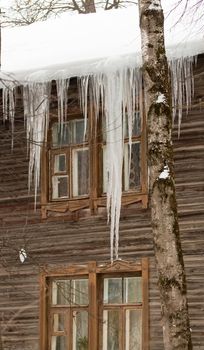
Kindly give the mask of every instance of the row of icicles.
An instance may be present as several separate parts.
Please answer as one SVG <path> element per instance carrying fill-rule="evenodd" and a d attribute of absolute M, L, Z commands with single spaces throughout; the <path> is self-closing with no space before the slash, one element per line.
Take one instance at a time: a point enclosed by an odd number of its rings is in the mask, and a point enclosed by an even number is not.
<path fill-rule="evenodd" d="M 131 140 L 133 120 L 135 116 L 135 108 L 142 112 L 143 105 L 142 82 L 142 74 L 140 69 L 124 68 L 119 71 L 78 78 L 78 83 L 82 110 L 85 120 L 85 126 L 87 120 L 89 103 L 94 104 L 95 118 L 98 119 L 99 111 L 102 111 L 102 117 L 106 119 L 107 143 L 107 157 L 105 167 L 108 174 L 107 195 L 107 206 L 108 220 L 110 220 L 110 232 L 111 260 L 118 259 L 119 231 L 119 225 L 121 204 L 122 186 L 123 143 L 124 135 L 124 129 L 123 124 L 126 116 L 128 123 L 129 143 L 131 149 Z M 41 146 L 46 140 L 49 124 L 49 110 L 51 90 L 51 82 L 32 82 L 22 83 L 9 80 L 3 81 L 3 112 L 4 120 L 9 119 L 12 126 L 12 148 L 14 140 L 13 136 L 14 132 L 15 108 L 15 91 L 17 85 L 23 85 L 24 122 L 25 121 L 28 144 L 29 155 L 29 166 L 28 185 L 29 189 L 32 182 L 34 183 L 35 193 L 35 203 L 40 182 Z M 180 129 L 182 117 L 182 106 L 186 104 L 187 110 L 190 106 L 193 93 L 193 65 L 195 58 L 190 57 L 178 59 L 170 62 L 172 92 L 173 120 L 178 113 L 178 131 L 180 134 Z M 58 105 L 58 120 L 62 125 L 66 119 L 67 111 L 67 102 L 69 90 L 69 79 L 61 79 L 56 81 Z"/>

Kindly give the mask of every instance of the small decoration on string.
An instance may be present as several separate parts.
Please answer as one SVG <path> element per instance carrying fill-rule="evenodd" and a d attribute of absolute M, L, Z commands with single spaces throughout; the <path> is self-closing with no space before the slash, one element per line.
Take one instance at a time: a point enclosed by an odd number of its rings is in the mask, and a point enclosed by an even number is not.
<path fill-rule="evenodd" d="M 27 257 L 27 254 L 24 248 L 21 248 L 19 251 L 19 258 L 22 264 L 23 263 L 24 263 Z"/>

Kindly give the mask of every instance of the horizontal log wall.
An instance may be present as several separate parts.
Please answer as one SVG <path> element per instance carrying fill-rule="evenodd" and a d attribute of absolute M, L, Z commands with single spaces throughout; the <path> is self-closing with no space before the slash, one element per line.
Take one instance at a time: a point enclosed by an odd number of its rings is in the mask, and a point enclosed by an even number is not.
<path fill-rule="evenodd" d="M 23 129 L 22 119 L 20 113 L 15 125 L 14 146 L 13 152 L 11 148 L 11 132 L 7 125 L 0 124 L 0 315 L 1 321 L 0 330 L 1 338 L 0 349 L 7 350 L 39 350 L 39 274 L 50 265 L 61 265 L 83 263 L 93 260 L 100 262 L 110 261 L 109 233 L 106 218 L 103 214 L 74 221 L 65 216 L 46 220 L 41 219 L 40 205 L 35 212 L 32 194 L 28 194 L 27 187 L 28 162 L 27 158 L 25 133 Z M 204 350 L 204 56 L 200 56 L 195 71 L 195 93 L 194 104 L 188 116 L 183 115 L 180 138 L 177 137 L 177 128 L 175 124 L 174 138 L 176 185 L 179 213 L 179 220 L 187 277 L 189 306 L 194 350 Z M 139 259 L 144 256 L 149 257 L 150 263 L 150 350 L 163 350 L 159 297 L 157 289 L 156 274 L 150 224 L 150 211 L 139 207 L 130 213 L 124 210 L 121 215 L 119 256 L 123 259 Z M 23 265 L 20 261 L 18 253 L 21 248 L 25 248 L 28 257 Z"/>

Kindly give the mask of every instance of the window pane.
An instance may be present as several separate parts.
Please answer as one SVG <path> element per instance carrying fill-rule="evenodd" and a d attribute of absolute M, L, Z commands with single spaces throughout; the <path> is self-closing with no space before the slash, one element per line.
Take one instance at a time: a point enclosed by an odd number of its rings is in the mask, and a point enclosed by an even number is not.
<path fill-rule="evenodd" d="M 73 194 L 74 198 L 76 196 L 85 195 L 89 193 L 89 151 L 86 147 L 86 149 L 81 149 L 73 150 Z"/>
<path fill-rule="evenodd" d="M 124 293 L 123 291 L 125 301 L 123 302 L 128 303 L 141 303 L 142 301 L 142 292 L 141 277 L 125 277 L 124 280 Z"/>
<path fill-rule="evenodd" d="M 52 336 L 51 347 L 52 350 L 67 350 L 67 337 L 63 336 Z"/>
<path fill-rule="evenodd" d="M 54 199 L 63 198 L 67 198 L 68 196 L 68 177 L 67 175 L 65 176 L 53 176 L 52 179 L 52 198 Z"/>
<path fill-rule="evenodd" d="M 62 124 L 57 123 L 53 124 L 52 131 L 52 143 L 54 147 L 59 147 L 63 146 L 68 145 L 71 143 L 71 126 L 69 122 Z"/>
<path fill-rule="evenodd" d="M 55 313 L 53 316 L 53 331 L 56 332 L 60 331 L 64 331 L 64 314 L 60 313 Z"/>
<path fill-rule="evenodd" d="M 141 122 L 140 113 L 138 112 L 136 112 L 133 119 L 132 130 L 132 134 L 133 138 L 135 136 L 139 136 L 141 133 Z M 128 118 L 126 115 L 125 131 L 125 138 L 128 138 L 129 137 L 128 128 Z"/>
<path fill-rule="evenodd" d="M 105 278 L 104 281 L 104 303 L 108 303 L 113 304 L 118 303 L 122 303 L 122 278 Z"/>
<path fill-rule="evenodd" d="M 54 162 L 54 171 L 55 173 L 59 172 L 63 172 L 66 171 L 66 155 L 64 154 L 57 154 L 59 155 L 55 155 Z"/>
<path fill-rule="evenodd" d="M 141 350 L 142 348 L 142 314 L 141 310 L 126 310 L 126 331 L 125 338 L 126 342 L 125 346 L 125 350 Z"/>
<path fill-rule="evenodd" d="M 87 305 L 88 303 L 88 279 L 79 279 L 77 280 L 73 280 L 72 283 L 72 290 L 73 300 L 73 304 L 78 305 Z"/>
<path fill-rule="evenodd" d="M 76 305 L 88 305 L 88 279 L 81 279 L 71 280 L 67 279 L 65 280 L 59 280 L 53 281 L 52 288 L 52 302 L 55 306 L 57 304 L 60 305 Z"/>
<path fill-rule="evenodd" d="M 57 305 L 62 305 L 71 304 L 72 295 L 71 290 L 71 280 L 67 280 L 59 280 L 53 281 L 52 286 L 52 304 L 54 305 L 59 304 Z"/>
<path fill-rule="evenodd" d="M 88 134 L 88 121 L 87 119 L 86 131 L 85 140 L 84 138 L 85 124 L 85 120 L 83 119 L 78 119 L 80 120 L 76 120 L 72 121 L 72 143 L 74 144 L 78 144 L 82 143 L 87 140 Z"/>
<path fill-rule="evenodd" d="M 74 311 L 73 314 L 73 350 L 88 350 L 88 312 L 86 311 Z"/>
<path fill-rule="evenodd" d="M 128 144 L 125 144 L 124 151 L 124 179 L 125 191 L 132 190 L 139 190 L 140 188 L 140 170 L 141 172 L 140 165 L 140 144 L 138 141 L 137 143 L 133 143 L 131 149 L 131 156 L 130 153 L 130 148 Z"/>
<path fill-rule="evenodd" d="M 104 310 L 103 313 L 103 350 L 119 350 L 119 328 L 120 330 L 119 323 L 119 311 L 117 310 Z"/>

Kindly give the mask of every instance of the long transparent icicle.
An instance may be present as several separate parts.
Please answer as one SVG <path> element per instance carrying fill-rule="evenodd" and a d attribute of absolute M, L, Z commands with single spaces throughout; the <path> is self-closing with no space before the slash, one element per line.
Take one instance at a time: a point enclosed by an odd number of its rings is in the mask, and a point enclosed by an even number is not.
<path fill-rule="evenodd" d="M 26 121 L 27 131 L 27 138 L 29 145 L 29 151 L 30 155 L 29 160 L 29 170 L 28 181 L 29 191 L 32 181 L 33 176 L 34 178 L 35 202 L 36 206 L 37 191 L 39 186 L 40 181 L 41 149 L 43 144 L 46 140 L 49 124 L 49 107 L 50 87 L 50 83 L 33 83 L 23 87 L 25 88 L 23 92 L 24 96 L 24 116 Z"/>

